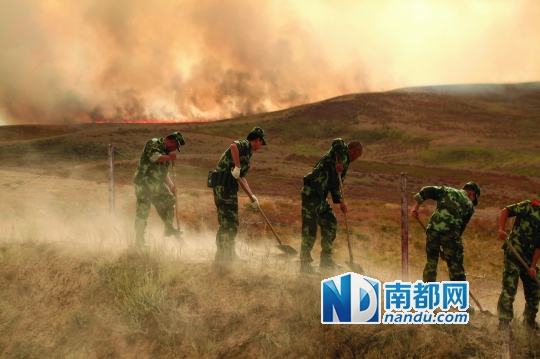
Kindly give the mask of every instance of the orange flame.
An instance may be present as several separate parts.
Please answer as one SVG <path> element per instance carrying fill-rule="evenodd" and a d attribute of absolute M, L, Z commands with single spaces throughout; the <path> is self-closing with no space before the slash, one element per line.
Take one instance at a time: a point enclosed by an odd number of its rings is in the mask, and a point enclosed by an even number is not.
<path fill-rule="evenodd" d="M 176 120 L 167 120 L 145 119 L 125 119 L 123 120 L 99 120 L 93 121 L 93 123 L 100 124 L 172 124 L 187 123 L 206 122 L 210 122 L 204 119 L 188 120 L 184 120 L 180 121 Z"/>

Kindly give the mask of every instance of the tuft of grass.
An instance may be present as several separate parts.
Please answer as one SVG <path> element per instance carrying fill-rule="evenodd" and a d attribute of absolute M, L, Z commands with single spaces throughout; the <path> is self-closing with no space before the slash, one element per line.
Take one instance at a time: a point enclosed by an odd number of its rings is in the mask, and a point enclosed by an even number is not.
<path fill-rule="evenodd" d="M 85 308 L 80 307 L 80 308 L 75 309 L 69 314 L 68 319 L 68 323 L 75 325 L 77 328 L 81 329 L 85 329 L 89 327 L 90 323 L 91 313 L 87 310 L 83 309 Z"/>
<path fill-rule="evenodd" d="M 115 261 L 103 258 L 95 262 L 92 268 L 95 275 L 97 283 L 105 285 L 111 289 L 114 295 L 116 308 L 126 317 L 129 330 L 134 333 L 141 331 L 142 323 L 151 315 L 159 312 L 160 307 L 164 305 L 167 292 L 160 274 L 160 270 L 145 263 L 139 263 L 129 260 L 128 256 L 124 256 Z"/>

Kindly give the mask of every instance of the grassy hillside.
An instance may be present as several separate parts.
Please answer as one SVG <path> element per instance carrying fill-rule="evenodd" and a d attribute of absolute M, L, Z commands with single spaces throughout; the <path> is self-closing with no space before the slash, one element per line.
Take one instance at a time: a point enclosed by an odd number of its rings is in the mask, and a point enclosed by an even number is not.
<path fill-rule="evenodd" d="M 233 139 L 244 138 L 255 124 L 267 130 L 269 143 L 254 155 L 248 181 L 283 241 L 298 249 L 300 245 L 299 193 L 303 177 L 337 137 L 362 140 L 365 154 L 351 166 L 345 185 L 355 258 L 371 275 L 387 281 L 401 278 L 400 173 L 408 172 L 407 199 L 424 185 L 445 184 L 459 186 L 472 179 L 482 187 L 481 202 L 465 235 L 465 264 L 472 290 L 486 308 L 495 314 L 502 262 L 500 244 L 493 235 L 501 206 L 540 196 L 538 141 L 540 109 L 540 83 L 512 85 L 448 86 L 404 89 L 381 93 L 354 94 L 276 112 L 209 123 L 160 124 L 87 124 L 64 126 L 0 126 L 0 206 L 0 267 L 0 357 L 27 358 L 192 358 L 311 357 L 422 358 L 491 358 L 509 354 L 517 358 L 538 357 L 537 335 L 526 332 L 519 322 L 524 299 L 520 291 L 515 304 L 516 316 L 513 340 L 498 336 L 495 316 L 475 314 L 467 326 L 324 326 L 320 324 L 320 278 L 298 277 L 298 258 L 287 260 L 274 248 L 275 238 L 256 212 L 252 211 L 245 196 L 240 196 L 239 252 L 249 260 L 246 266 L 221 267 L 213 264 L 216 218 L 212 195 L 205 185 L 206 175 Z M 155 211 L 150 214 L 148 238 L 153 247 L 145 253 L 132 250 L 134 199 L 131 181 L 142 148 L 148 139 L 163 136 L 180 129 L 186 140 L 177 165 L 181 219 L 188 247 L 161 237 L 162 225 Z M 409 221 L 410 280 L 419 279 L 424 262 L 425 237 L 416 221 Z M 109 214 L 107 144 L 115 144 L 115 216 Z M 344 219 L 334 206 L 340 226 L 334 255 L 339 264 L 348 259 Z M 421 207 L 421 216 L 425 221 L 433 209 L 433 202 Z M 440 279 L 447 279 L 446 266 L 440 263 Z M 313 255 L 317 260 L 320 249 L 317 242 Z M 324 278 L 337 274 L 324 272 Z"/>

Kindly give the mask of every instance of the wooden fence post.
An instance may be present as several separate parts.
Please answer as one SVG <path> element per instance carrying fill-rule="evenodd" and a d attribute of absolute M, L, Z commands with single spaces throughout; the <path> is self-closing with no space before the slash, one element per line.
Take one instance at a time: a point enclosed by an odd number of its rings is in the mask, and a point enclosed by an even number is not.
<path fill-rule="evenodd" d="M 401 175 L 401 238 L 402 260 L 402 280 L 407 282 L 408 278 L 408 214 L 407 191 L 407 173 L 403 172 Z"/>
<path fill-rule="evenodd" d="M 111 141 L 108 146 L 109 169 L 109 203 L 110 211 L 114 216 L 115 208 L 115 203 L 114 180 L 114 152 L 115 152 L 113 143 Z"/>

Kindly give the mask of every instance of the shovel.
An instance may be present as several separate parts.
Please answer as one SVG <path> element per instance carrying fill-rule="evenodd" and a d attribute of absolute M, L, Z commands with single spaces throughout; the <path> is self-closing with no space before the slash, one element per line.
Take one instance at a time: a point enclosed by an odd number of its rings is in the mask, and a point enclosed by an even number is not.
<path fill-rule="evenodd" d="M 263 212 L 261 208 L 257 204 L 257 209 L 264 219 L 266 223 L 270 228 L 275 236 L 279 244 L 277 246 L 281 251 L 290 256 L 295 256 L 299 253 L 294 248 L 287 244 L 284 244 L 266 216 Z M 237 178 L 238 182 L 242 188 L 246 193 L 252 202 L 254 202 L 253 195 L 248 189 L 243 181 L 246 179 Z"/>
<path fill-rule="evenodd" d="M 473 300 L 478 308 L 482 314 L 486 314 L 491 315 L 492 313 L 487 310 L 484 310 L 481 305 L 480 303 L 469 289 L 469 295 Z M 442 249 L 441 247 L 439 252 L 440 258 L 444 261 L 446 261 L 446 258 Z M 425 231 L 426 231 L 426 228 L 422 221 L 418 218 L 416 218 L 416 219 Z"/>
<path fill-rule="evenodd" d="M 505 241 L 507 245 L 516 257 L 527 270 L 528 271 L 529 271 L 529 267 L 515 249 L 505 237 L 504 241 Z M 534 279 L 538 285 L 540 285 L 540 281 L 539 280 L 535 275 Z"/>
<path fill-rule="evenodd" d="M 350 269 L 354 272 L 360 274 L 365 274 L 365 272 L 361 266 L 357 263 L 354 262 L 353 253 L 349 234 L 348 217 L 346 212 L 344 213 L 345 217 L 346 229 L 348 246 L 350 261 L 345 261 L 345 262 Z M 342 183 L 341 174 L 339 171 L 338 174 L 340 188 L 342 195 L 343 200 L 345 201 L 343 187 Z"/>
<path fill-rule="evenodd" d="M 446 258 L 444 252 L 442 248 L 439 249 L 439 254 L 440 258 L 444 261 L 446 261 Z M 422 221 L 418 218 L 415 219 L 419 222 L 424 231 L 426 231 L 426 228 Z"/>
<path fill-rule="evenodd" d="M 185 242 L 182 238 L 183 231 L 180 228 L 180 217 L 178 207 L 178 201 L 177 194 L 174 194 L 175 200 L 175 215 L 177 227 L 179 234 L 176 238 L 181 244 L 185 244 Z M 175 188 L 176 189 L 177 189 L 176 185 L 175 166 L 175 162 L 171 161 L 173 177 L 173 184 Z"/>

